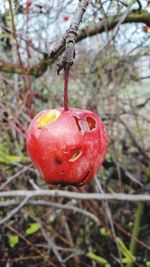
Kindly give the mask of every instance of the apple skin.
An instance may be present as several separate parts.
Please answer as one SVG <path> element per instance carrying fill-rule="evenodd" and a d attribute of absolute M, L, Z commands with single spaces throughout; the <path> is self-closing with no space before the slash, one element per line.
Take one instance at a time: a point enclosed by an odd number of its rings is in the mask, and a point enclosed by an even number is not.
<path fill-rule="evenodd" d="M 35 116 L 31 123 L 27 132 L 26 144 L 28 153 L 31 159 L 41 174 L 42 178 L 46 181 L 52 184 L 70 185 L 81 186 L 86 184 L 95 174 L 104 161 L 108 146 L 108 139 L 105 127 L 100 117 L 92 111 L 72 108 L 65 112 L 63 107 L 59 109 L 49 110 L 42 111 Z M 40 120 L 53 113 L 57 113 L 58 117 L 45 125 L 39 126 Z"/>

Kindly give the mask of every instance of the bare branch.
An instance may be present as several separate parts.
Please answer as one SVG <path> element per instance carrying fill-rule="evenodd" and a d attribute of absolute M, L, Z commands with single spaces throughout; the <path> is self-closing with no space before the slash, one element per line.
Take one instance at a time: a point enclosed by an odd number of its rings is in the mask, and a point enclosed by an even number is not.
<path fill-rule="evenodd" d="M 0 186 L 0 190 L 1 190 L 10 183 L 21 174 L 27 171 L 25 170 L 28 170 L 28 167 L 25 167 L 19 171 L 15 174 L 10 177 L 7 178 L 6 182 L 5 182 Z"/>
<path fill-rule="evenodd" d="M 103 22 L 103 21 L 100 23 L 96 23 L 81 30 L 79 35 L 78 36 L 76 41 L 78 42 L 84 39 L 84 38 L 93 36 L 97 34 L 105 32 L 105 26 Z M 143 11 L 136 13 L 135 13 L 132 11 L 128 14 L 122 23 L 122 24 L 131 23 L 144 23 L 148 25 L 150 25 L 150 17 L 149 13 L 145 12 Z M 116 16 L 110 16 L 107 21 L 107 30 L 109 31 L 113 29 L 117 25 L 120 20 L 120 17 L 124 16 L 122 12 L 120 15 Z M 106 24 L 106 21 L 105 22 Z"/>
<path fill-rule="evenodd" d="M 108 193 L 104 194 L 94 193 L 80 193 L 68 191 L 58 190 L 38 190 L 34 191 L 30 190 L 16 190 L 12 191 L 0 192 L 0 198 L 13 197 L 26 197 L 30 198 L 43 196 L 52 197 L 63 197 L 71 199 L 86 200 L 100 200 L 98 201 L 105 200 L 109 200 L 109 201 L 113 200 L 120 201 L 139 202 L 150 202 L 150 195 L 148 194 L 134 194 L 114 193 Z"/>
<path fill-rule="evenodd" d="M 29 201 L 24 204 L 27 205 L 40 206 L 44 206 L 51 207 L 57 209 L 61 209 L 71 210 L 71 211 L 79 213 L 90 218 L 98 225 L 99 225 L 99 221 L 97 217 L 93 214 L 87 211 L 82 209 L 69 204 L 65 204 L 65 205 L 58 203 L 48 201 L 40 200 L 29 200 Z M 0 203 L 0 207 L 16 206 L 19 205 L 20 202 L 15 200 L 10 200 L 6 201 L 1 201 Z"/>
<path fill-rule="evenodd" d="M 125 120 L 120 119 L 121 124 L 124 125 L 124 126 L 130 137 L 134 145 L 139 151 L 144 158 L 146 164 L 148 164 L 149 161 L 149 157 L 144 150 L 139 144 L 131 130 L 128 126 L 124 121 Z"/>
<path fill-rule="evenodd" d="M 77 32 L 81 21 L 82 21 L 83 15 L 89 3 L 89 0 L 79 0 L 79 3 L 77 7 L 75 12 L 74 17 L 70 26 L 68 30 L 67 31 L 65 38 L 65 50 L 64 55 L 62 59 L 57 65 L 58 67 L 57 72 L 59 75 L 59 71 L 60 73 L 61 69 L 70 68 L 73 64 L 73 59 L 75 56 L 75 41 L 77 36 Z"/>
<path fill-rule="evenodd" d="M 8 215 L 1 220 L 0 221 L 0 225 L 6 222 L 7 221 L 13 216 L 17 213 L 18 213 L 18 212 L 27 202 L 29 198 L 28 196 L 26 197 L 25 197 L 17 207 L 10 211 L 10 213 L 8 213 Z"/>
<path fill-rule="evenodd" d="M 31 66 L 30 71 L 26 68 L 24 68 L 26 73 L 32 75 L 36 77 L 38 77 L 42 76 L 49 66 L 53 66 L 52 65 L 56 60 L 60 54 L 64 51 L 66 41 L 66 35 L 68 34 L 64 34 L 61 39 L 57 46 L 50 52 L 48 56 L 46 54 L 45 56 L 41 62 L 37 64 Z M 93 25 L 86 27 L 79 32 L 78 36 L 76 36 L 76 42 L 79 42 L 84 39 L 95 35 L 98 34 L 105 32 L 105 28 L 104 22 L 100 22 L 102 23 L 94 23 Z M 122 23 L 122 24 L 131 23 L 144 23 L 150 26 L 150 14 L 143 11 L 136 13 L 135 13 L 131 11 L 127 16 Z M 16 73 L 21 74 L 21 69 L 19 65 L 10 63 L 0 59 L 0 71 L 6 72 L 9 73 Z M 109 31 L 113 29 L 118 23 L 123 14 L 118 15 L 120 16 L 115 16 L 109 17 L 109 18 L 105 23 L 106 24 L 107 22 L 107 30 Z"/>

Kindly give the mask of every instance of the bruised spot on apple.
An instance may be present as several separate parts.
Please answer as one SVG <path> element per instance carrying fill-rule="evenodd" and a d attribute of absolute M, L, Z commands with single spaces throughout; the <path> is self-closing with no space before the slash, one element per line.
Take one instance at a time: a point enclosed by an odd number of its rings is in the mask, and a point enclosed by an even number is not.
<path fill-rule="evenodd" d="M 70 108 L 67 112 L 62 108 L 59 109 L 45 110 L 37 114 L 32 121 L 27 132 L 27 141 L 26 139 L 27 150 L 34 164 L 40 172 L 44 180 L 52 184 L 59 184 L 64 185 L 68 184 L 78 186 L 82 186 L 92 179 L 94 175 L 102 164 L 105 158 L 108 147 L 108 139 L 105 127 L 100 117 L 92 111 Z"/>

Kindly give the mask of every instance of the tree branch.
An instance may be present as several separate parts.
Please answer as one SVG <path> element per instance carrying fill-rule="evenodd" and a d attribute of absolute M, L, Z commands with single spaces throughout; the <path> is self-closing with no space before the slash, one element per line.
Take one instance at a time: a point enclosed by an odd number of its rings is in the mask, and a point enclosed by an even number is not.
<path fill-rule="evenodd" d="M 29 74 L 38 77 L 42 76 L 49 66 L 50 66 L 55 62 L 59 55 L 61 55 L 65 48 L 66 38 L 66 34 L 64 34 L 61 39 L 57 46 L 53 49 L 52 50 L 49 55 L 45 55 L 44 59 L 39 63 L 31 66 L 30 70 L 29 71 L 26 67 L 25 70 L 26 74 Z M 107 22 L 107 30 L 109 31 L 113 29 L 118 23 L 120 19 L 120 18 L 123 14 L 118 15 L 120 16 L 115 16 L 109 17 L 106 21 L 105 19 L 105 24 L 104 26 L 104 22 L 99 23 L 95 23 L 91 26 L 86 27 L 80 31 L 77 37 L 76 38 L 76 42 L 79 42 L 84 39 L 88 37 L 91 37 L 97 34 L 99 34 L 105 32 L 105 26 Z M 142 11 L 138 11 L 138 13 L 136 13 L 132 11 L 130 12 L 122 23 L 122 24 L 131 23 L 144 23 L 150 26 L 150 14 L 143 10 Z M 10 63 L 0 59 L 0 71 L 8 73 L 16 73 L 21 74 L 21 69 L 19 65 Z M 69 57 L 69 62 L 72 62 L 71 57 Z M 65 56 L 66 58 L 65 53 L 63 59 Z M 74 36 L 75 38 L 75 33 Z"/>
<path fill-rule="evenodd" d="M 52 197 L 63 197 L 71 199 L 86 200 L 99 200 L 97 201 L 105 200 L 109 200 L 109 201 L 113 200 L 120 201 L 139 202 L 150 202 L 150 195 L 148 194 L 134 194 L 114 193 L 106 193 L 102 194 L 96 193 L 80 193 L 68 191 L 58 190 L 34 190 L 36 191 L 28 190 L 16 190 L 12 191 L 0 192 L 0 198 L 15 197 L 26 197 L 30 199 L 36 197 L 45 197 L 43 196 Z"/>
<path fill-rule="evenodd" d="M 80 33 L 77 38 L 77 42 L 78 42 L 86 38 L 87 37 L 91 37 L 97 34 L 105 32 L 105 26 L 103 20 L 101 23 L 97 23 L 92 25 L 93 26 L 86 27 L 80 31 Z M 122 23 L 122 24 L 133 23 L 144 23 L 150 26 L 150 14 L 146 12 L 143 11 L 136 13 L 132 11 L 129 13 Z M 120 16 L 113 16 L 108 18 L 106 22 L 105 20 L 105 24 L 107 24 L 107 30 L 109 31 L 113 29 L 118 23 L 120 18 L 123 14 L 118 15 Z"/>
<path fill-rule="evenodd" d="M 48 201 L 40 200 L 29 200 L 29 201 L 25 203 L 22 207 L 25 205 L 40 206 L 44 206 L 54 208 L 56 212 L 56 209 L 65 210 L 71 210 L 72 212 L 79 213 L 92 219 L 98 225 L 99 225 L 99 221 L 97 217 L 93 214 L 92 213 L 77 207 L 69 204 L 62 204 Z M 21 203 L 17 200 L 9 200 L 7 201 L 0 201 L 0 207 L 6 208 L 7 207 L 13 206 L 17 206 Z M 9 217 L 7 216 L 4 218 L 5 220 L 10 218 L 10 215 L 9 214 L 11 214 L 13 213 L 11 212 L 8 214 L 9 216 Z M 17 208 L 17 212 L 20 208 L 20 206 L 18 210 Z M 0 223 L 1 225 L 1 220 Z M 14 212 L 13 214 L 14 215 Z"/>
<path fill-rule="evenodd" d="M 62 69 L 66 69 L 70 68 L 73 64 L 73 59 L 75 56 L 75 42 L 77 35 L 78 30 L 80 23 L 81 22 L 85 11 L 89 3 L 89 0 L 79 0 L 79 3 L 77 7 L 75 12 L 74 17 L 70 26 L 68 30 L 67 31 L 65 38 L 65 50 L 64 55 L 62 59 L 57 65 L 57 71 L 58 75 L 61 70 Z"/>

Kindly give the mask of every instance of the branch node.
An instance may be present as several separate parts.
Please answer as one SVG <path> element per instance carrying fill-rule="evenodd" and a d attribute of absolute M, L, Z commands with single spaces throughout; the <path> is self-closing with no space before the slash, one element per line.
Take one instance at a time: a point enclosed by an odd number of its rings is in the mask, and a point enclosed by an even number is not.
<path fill-rule="evenodd" d="M 65 70 L 70 69 L 73 64 L 73 63 L 75 56 L 75 41 L 77 36 L 77 32 L 79 27 L 79 25 L 82 20 L 84 12 L 85 12 L 89 2 L 88 0 L 79 0 L 79 3 L 77 7 L 75 12 L 74 17 L 71 24 L 69 28 L 66 32 L 66 34 L 64 38 L 65 48 L 64 56 L 62 58 L 57 64 L 57 72 L 58 76 L 60 72 L 63 68 Z"/>

